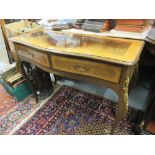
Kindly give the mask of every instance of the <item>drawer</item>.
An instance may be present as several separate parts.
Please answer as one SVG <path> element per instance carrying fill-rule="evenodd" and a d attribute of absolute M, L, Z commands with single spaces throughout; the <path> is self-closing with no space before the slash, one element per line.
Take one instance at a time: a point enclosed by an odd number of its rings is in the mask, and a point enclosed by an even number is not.
<path fill-rule="evenodd" d="M 48 59 L 48 55 L 44 53 L 40 52 L 36 50 L 34 50 L 30 48 L 19 45 L 16 46 L 17 50 L 17 51 L 20 57 L 21 56 L 27 58 L 33 63 L 33 62 L 39 64 L 43 66 L 50 67 L 49 61 Z"/>
<path fill-rule="evenodd" d="M 121 73 L 121 67 L 112 65 L 110 64 L 101 63 L 97 62 L 80 59 L 70 58 L 61 56 L 57 56 L 53 55 L 51 58 L 53 69 L 60 71 L 64 71 L 66 72 L 78 74 L 80 75 L 84 75 L 101 79 L 109 81 L 116 83 L 119 83 L 119 81 Z"/>

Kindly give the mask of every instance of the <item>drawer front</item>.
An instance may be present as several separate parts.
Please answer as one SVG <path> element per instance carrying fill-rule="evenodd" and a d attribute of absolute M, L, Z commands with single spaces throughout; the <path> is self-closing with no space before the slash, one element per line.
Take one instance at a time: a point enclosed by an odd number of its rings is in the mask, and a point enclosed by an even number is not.
<path fill-rule="evenodd" d="M 101 79 L 109 81 L 116 83 L 119 83 L 119 81 L 121 73 L 121 67 L 116 66 L 108 64 L 103 63 L 93 62 L 86 60 L 71 58 L 69 58 L 61 56 L 56 56 L 55 55 L 51 56 L 51 57 L 53 69 L 61 71 L 83 75 L 84 75 Z"/>
<path fill-rule="evenodd" d="M 35 64 L 35 62 L 43 66 L 50 67 L 48 57 L 48 55 L 44 53 L 39 52 L 35 50 L 22 46 L 18 45 L 17 48 L 17 49 L 19 56 L 21 56 L 27 58 L 33 63 L 34 62 Z"/>

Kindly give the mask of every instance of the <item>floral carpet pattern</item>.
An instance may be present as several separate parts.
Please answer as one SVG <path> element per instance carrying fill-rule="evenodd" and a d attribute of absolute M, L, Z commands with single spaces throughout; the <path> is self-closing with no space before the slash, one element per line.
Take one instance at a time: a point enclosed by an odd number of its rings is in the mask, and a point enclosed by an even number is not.
<path fill-rule="evenodd" d="M 0 84 L 0 115 L 4 114 L 5 113 L 18 104 L 18 102 L 11 96 L 6 92 L 3 86 L 3 85 Z"/>
<path fill-rule="evenodd" d="M 21 102 L 18 102 L 11 96 L 6 92 L 2 85 L 0 85 L 0 135 L 5 134 L 9 134 L 10 131 L 15 127 L 24 119 L 36 108 L 36 103 L 34 98 L 30 96 Z"/>
<path fill-rule="evenodd" d="M 37 111 L 33 117 L 18 130 L 15 134 L 18 135 L 50 135 L 61 134 L 61 135 L 65 134 L 69 135 L 76 134 L 110 134 L 110 130 L 115 117 L 116 107 L 117 103 L 108 100 L 101 97 L 84 92 L 67 86 L 64 86 L 55 93 L 51 100 L 45 104 L 42 108 Z M 136 110 L 129 108 L 129 114 L 124 121 L 120 122 L 116 129 L 114 134 L 134 134 L 132 130 L 132 125 L 134 124 L 134 120 L 136 116 Z"/>

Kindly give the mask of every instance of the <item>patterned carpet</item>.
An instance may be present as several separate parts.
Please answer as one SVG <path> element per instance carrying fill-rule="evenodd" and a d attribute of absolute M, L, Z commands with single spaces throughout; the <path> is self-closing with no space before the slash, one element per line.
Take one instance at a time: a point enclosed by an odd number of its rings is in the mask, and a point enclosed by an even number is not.
<path fill-rule="evenodd" d="M 37 106 L 34 98 L 29 96 L 29 97 L 21 102 L 17 102 L 14 98 L 7 93 L 1 84 L 0 85 L 0 135 L 3 134 L 9 134 L 11 130 L 12 130 L 24 119 L 35 109 L 36 109 L 36 105 Z"/>
<path fill-rule="evenodd" d="M 64 86 L 55 93 L 51 100 L 47 103 L 26 123 L 14 134 L 19 135 L 52 135 L 59 134 L 63 135 L 65 134 L 69 135 L 76 134 L 110 134 L 111 126 L 114 120 L 116 105 L 117 104 L 101 97 L 94 95 L 66 86 Z M 127 134 L 129 135 L 134 134 L 132 130 L 132 125 L 134 124 L 134 120 L 137 112 L 133 109 L 129 108 L 129 113 L 127 117 L 124 121 L 120 123 L 115 131 L 115 134 Z"/>
<path fill-rule="evenodd" d="M 6 92 L 2 85 L 0 83 L 0 116 L 4 114 L 5 113 L 18 104 L 18 102 L 16 102 L 16 100 L 11 96 L 7 93 Z"/>

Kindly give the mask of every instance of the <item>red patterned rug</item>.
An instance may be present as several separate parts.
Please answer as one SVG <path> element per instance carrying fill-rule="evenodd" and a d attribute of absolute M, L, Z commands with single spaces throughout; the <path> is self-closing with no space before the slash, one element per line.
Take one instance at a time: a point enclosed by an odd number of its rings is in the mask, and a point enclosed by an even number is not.
<path fill-rule="evenodd" d="M 14 134 L 19 135 L 49 135 L 58 134 L 62 135 L 65 134 L 69 135 L 76 134 L 110 134 L 110 130 L 114 119 L 116 108 L 116 103 L 95 95 L 90 94 L 67 86 L 65 86 L 58 90 L 58 91 L 49 102 L 48 102 L 26 123 Z M 136 111 L 130 108 L 129 107 L 129 111 L 128 115 L 124 121 L 119 123 L 118 127 L 115 131 L 115 134 L 127 134 L 129 135 L 134 134 L 132 130 L 132 125 L 134 124 L 134 120 L 136 115 Z"/>
<path fill-rule="evenodd" d="M 34 110 L 35 110 L 38 105 L 36 103 L 35 98 L 30 96 L 22 101 L 21 102 L 17 102 L 14 98 L 5 91 L 4 87 L 0 84 L 0 135 L 9 134 L 16 126 L 20 124 L 22 120 L 23 120 Z"/>
<path fill-rule="evenodd" d="M 18 104 L 18 102 L 11 96 L 5 91 L 4 87 L 0 84 L 0 116 L 8 111 Z"/>

